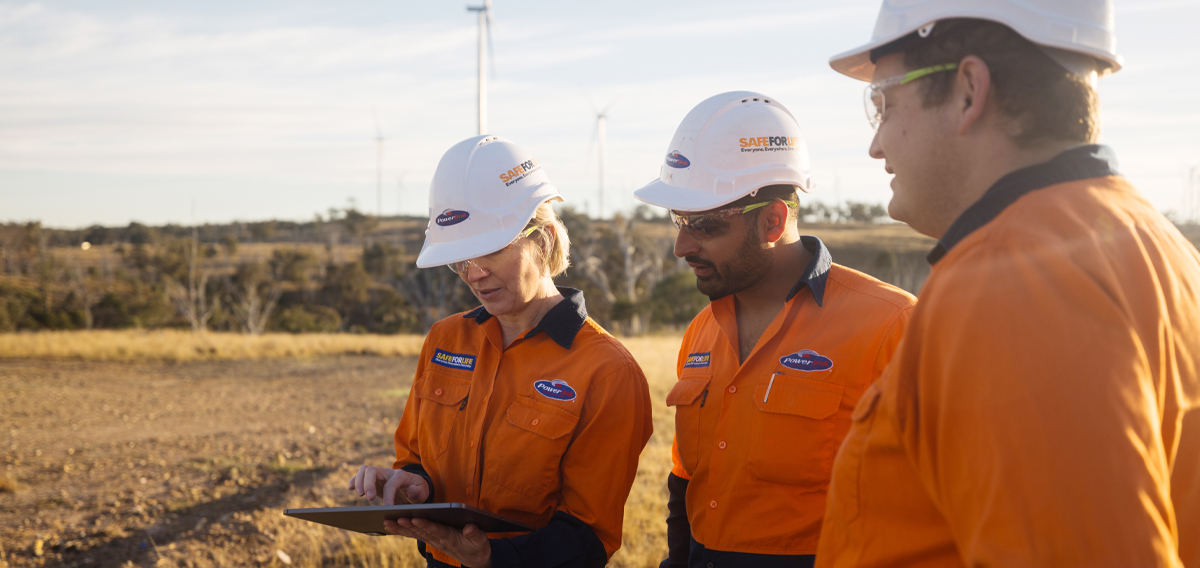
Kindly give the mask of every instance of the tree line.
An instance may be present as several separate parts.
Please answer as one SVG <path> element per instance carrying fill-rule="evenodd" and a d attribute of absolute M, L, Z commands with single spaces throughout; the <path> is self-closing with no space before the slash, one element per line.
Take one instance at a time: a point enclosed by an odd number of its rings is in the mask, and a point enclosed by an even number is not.
<path fill-rule="evenodd" d="M 423 218 L 381 220 L 349 207 L 302 224 L 273 221 L 187 227 L 172 225 L 150 227 L 135 222 L 125 227 L 92 227 L 76 230 L 50 229 L 36 222 L 0 224 L 0 331 L 145 328 L 180 328 L 260 334 L 266 332 L 329 332 L 424 333 L 437 320 L 477 305 L 467 286 L 447 268 L 419 269 L 413 264 L 423 238 Z M 674 234 L 668 220 L 641 211 L 601 222 L 565 208 L 561 214 L 573 240 L 572 265 L 559 284 L 585 290 L 590 314 L 608 328 L 623 333 L 643 333 L 657 327 L 686 325 L 708 300 L 696 291 L 691 272 L 670 253 Z"/>

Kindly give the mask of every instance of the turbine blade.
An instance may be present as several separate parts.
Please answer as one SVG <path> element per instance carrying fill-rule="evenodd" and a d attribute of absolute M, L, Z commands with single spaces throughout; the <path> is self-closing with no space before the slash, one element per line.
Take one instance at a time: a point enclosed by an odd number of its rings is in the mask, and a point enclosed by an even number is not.
<path fill-rule="evenodd" d="M 608 110 L 621 98 L 618 96 L 613 98 L 607 106 L 601 111 L 600 110 L 600 114 L 607 115 Z"/>

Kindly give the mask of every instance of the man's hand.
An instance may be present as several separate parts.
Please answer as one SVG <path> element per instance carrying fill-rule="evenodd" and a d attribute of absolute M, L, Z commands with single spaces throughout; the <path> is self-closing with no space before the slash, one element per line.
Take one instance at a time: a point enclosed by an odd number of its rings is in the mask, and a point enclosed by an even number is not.
<path fill-rule="evenodd" d="M 463 565 L 472 568 L 491 568 L 490 543 L 485 532 L 474 525 L 467 525 L 462 531 L 423 519 L 413 519 L 401 518 L 394 521 L 386 520 L 383 526 L 388 533 L 419 539 L 457 560 Z"/>
<path fill-rule="evenodd" d="M 410 503 L 415 504 L 424 503 L 430 494 L 428 484 L 421 476 L 404 471 L 381 467 L 362 465 L 354 477 L 349 480 L 348 489 L 354 491 L 360 496 L 370 500 L 381 497 L 384 505 L 401 504 Z"/>

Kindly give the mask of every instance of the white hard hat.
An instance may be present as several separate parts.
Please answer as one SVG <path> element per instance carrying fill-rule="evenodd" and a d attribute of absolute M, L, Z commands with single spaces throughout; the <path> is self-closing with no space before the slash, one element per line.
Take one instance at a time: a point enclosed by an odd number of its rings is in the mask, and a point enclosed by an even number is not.
<path fill-rule="evenodd" d="M 815 188 L 815 183 L 811 180 L 808 151 L 798 124 L 790 112 L 775 99 L 755 92 L 736 91 L 713 96 L 700 103 L 687 114 L 673 136 L 658 179 L 636 191 L 634 196 L 647 203 L 678 211 L 704 211 L 735 201 L 766 186 L 781 184 L 797 186 L 806 192 Z"/>
<path fill-rule="evenodd" d="M 1084 74 L 1093 70 L 1101 74 L 1121 69 L 1122 58 L 1116 54 L 1113 0 L 924 0 L 884 0 L 870 42 L 864 45 L 831 58 L 830 65 L 836 71 L 859 80 L 870 81 L 875 70 L 869 52 L 915 32 L 927 35 L 937 21 L 952 18 L 968 18 L 988 20 L 1004 24 L 1044 50 L 1048 55 L 1073 72 Z M 1089 56 L 1082 62 L 1077 54 Z"/>
<path fill-rule="evenodd" d="M 560 192 L 549 180 L 542 167 L 532 155 L 505 138 L 492 135 L 471 137 L 454 145 L 443 155 L 434 175 L 429 195 L 430 215 L 424 243 L 416 263 L 419 268 L 445 265 L 486 255 L 504 248 L 520 233 L 540 205 L 551 199 L 562 200 Z"/>

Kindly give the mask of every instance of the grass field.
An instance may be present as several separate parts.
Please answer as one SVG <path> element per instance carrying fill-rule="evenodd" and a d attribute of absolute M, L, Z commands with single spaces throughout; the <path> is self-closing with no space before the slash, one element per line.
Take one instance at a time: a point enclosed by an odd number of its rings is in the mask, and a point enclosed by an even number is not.
<path fill-rule="evenodd" d="M 238 335 L 143 332 L 93 332 L 87 333 L 2 335 L 0 339 L 0 450 L 6 468 L 0 474 L 0 568 L 34 566 L 423 566 L 408 539 L 356 536 L 281 516 L 284 508 L 364 504 L 344 490 L 345 480 L 362 464 L 391 462 L 391 437 L 408 393 L 420 338 L 367 336 L 266 336 L 256 339 Z M 679 337 L 651 337 L 624 340 L 649 377 L 657 430 L 643 456 L 626 511 L 624 543 L 609 565 L 625 567 L 654 567 L 665 553 L 665 490 L 673 417 L 663 402 L 672 382 Z"/>

